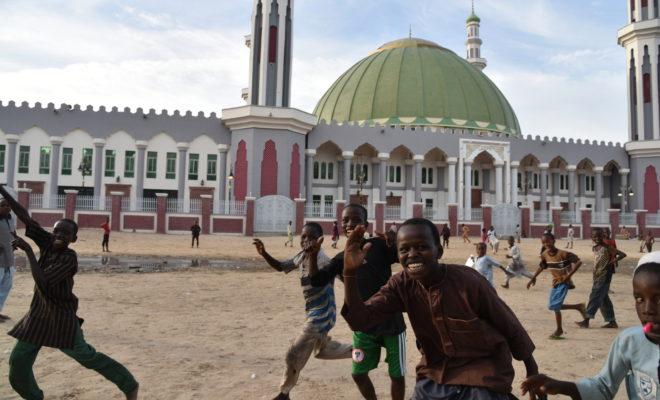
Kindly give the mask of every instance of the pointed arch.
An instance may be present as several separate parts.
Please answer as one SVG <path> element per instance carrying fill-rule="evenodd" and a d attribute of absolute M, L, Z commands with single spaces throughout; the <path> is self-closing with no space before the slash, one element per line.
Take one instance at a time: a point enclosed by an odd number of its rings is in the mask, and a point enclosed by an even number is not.
<path fill-rule="evenodd" d="M 644 178 L 644 207 L 648 212 L 652 214 L 657 213 L 660 208 L 660 202 L 659 195 L 660 197 L 657 172 L 654 166 L 651 165 L 646 168 Z"/>
<path fill-rule="evenodd" d="M 261 179 L 260 194 L 261 196 L 276 195 L 278 192 L 277 178 L 278 180 L 278 171 L 277 152 L 275 142 L 272 140 L 268 140 L 264 145 L 263 155 L 261 165 Z"/>

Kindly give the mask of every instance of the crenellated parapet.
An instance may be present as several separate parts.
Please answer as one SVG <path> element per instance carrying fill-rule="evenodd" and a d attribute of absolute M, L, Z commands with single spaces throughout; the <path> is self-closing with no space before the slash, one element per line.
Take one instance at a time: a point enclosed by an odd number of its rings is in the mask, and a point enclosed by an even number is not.
<path fill-rule="evenodd" d="M 216 113 L 206 114 L 202 112 L 194 114 L 190 111 L 183 113 L 178 110 L 171 112 L 165 109 L 158 112 L 153 108 L 146 112 L 141 108 L 132 109 L 128 107 L 121 109 L 114 107 L 109 109 L 104 106 L 97 107 L 65 104 L 56 105 L 50 102 L 45 106 L 38 102 L 31 106 L 27 101 L 17 105 L 15 101 L 4 102 L 0 101 L 0 130 L 6 134 L 20 134 L 33 127 L 39 127 L 52 136 L 63 136 L 75 130 L 84 130 L 94 137 L 103 138 L 119 131 L 127 132 L 138 140 L 146 140 L 160 133 L 167 133 L 178 141 L 189 141 L 200 135 L 207 135 L 217 140 L 229 138 L 229 132 Z"/>

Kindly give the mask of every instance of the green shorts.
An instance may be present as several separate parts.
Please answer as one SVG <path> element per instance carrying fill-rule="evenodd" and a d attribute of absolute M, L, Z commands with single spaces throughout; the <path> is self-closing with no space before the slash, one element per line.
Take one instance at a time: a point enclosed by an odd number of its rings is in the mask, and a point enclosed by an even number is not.
<path fill-rule="evenodd" d="M 361 332 L 353 332 L 352 375 L 361 375 L 366 374 L 370 371 L 377 368 L 380 359 L 381 351 L 381 347 L 385 347 L 386 355 L 385 361 L 388 365 L 388 372 L 390 377 L 397 378 L 404 377 L 406 372 L 406 334 L 405 331 L 397 335 L 373 335 Z"/>

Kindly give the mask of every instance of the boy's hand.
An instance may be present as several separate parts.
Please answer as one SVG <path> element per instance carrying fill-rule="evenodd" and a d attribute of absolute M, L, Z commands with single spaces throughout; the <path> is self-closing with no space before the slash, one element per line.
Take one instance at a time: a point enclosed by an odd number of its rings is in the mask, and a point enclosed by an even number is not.
<path fill-rule="evenodd" d="M 527 285 L 527 288 L 528 290 L 536 284 L 536 278 L 531 278 Z"/>
<path fill-rule="evenodd" d="M 13 248 L 17 248 L 22 250 L 26 252 L 32 252 L 32 249 L 30 245 L 23 239 L 15 235 L 14 234 L 14 239 L 12 243 Z"/>
<path fill-rule="evenodd" d="M 258 254 L 263 256 L 265 252 L 265 246 L 263 243 L 260 239 L 253 239 L 253 244 L 255 247 L 258 253 Z"/>
<path fill-rule="evenodd" d="M 362 246 L 365 227 L 360 225 L 349 235 L 344 252 L 344 275 L 355 275 L 360 266 L 362 265 L 367 253 L 371 246 L 371 243 L 367 243 Z"/>
<path fill-rule="evenodd" d="M 543 374 L 529 376 L 521 385 L 522 395 L 529 393 L 531 398 L 544 398 L 548 394 L 567 394 L 560 390 L 559 382 Z"/>
<path fill-rule="evenodd" d="M 375 232 L 375 236 L 379 238 L 384 240 L 386 243 L 387 247 L 391 248 L 395 246 L 396 246 L 396 233 L 390 230 L 388 230 L 388 231 L 384 233 L 380 232 Z"/>
<path fill-rule="evenodd" d="M 324 240 L 324 236 L 320 236 L 317 240 L 308 242 L 305 246 L 303 250 L 304 251 L 306 255 L 313 256 L 317 256 L 321 248 L 321 246 Z"/>

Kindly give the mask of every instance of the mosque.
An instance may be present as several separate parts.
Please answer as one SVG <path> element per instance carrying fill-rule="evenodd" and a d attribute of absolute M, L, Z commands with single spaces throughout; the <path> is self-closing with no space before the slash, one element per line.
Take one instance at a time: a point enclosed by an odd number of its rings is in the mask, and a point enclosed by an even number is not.
<path fill-rule="evenodd" d="M 660 235 L 659 197 L 660 143 L 660 20 L 656 1 L 630 0 L 626 25 L 618 33 L 618 42 L 626 50 L 629 124 L 626 144 L 524 135 L 512 106 L 485 72 L 487 61 L 481 55 L 480 18 L 472 11 L 466 21 L 466 48 L 462 56 L 431 41 L 410 37 L 385 43 L 354 64 L 331 85 L 310 114 L 291 106 L 294 0 L 253 0 L 251 33 L 244 38 L 250 50 L 249 86 L 241 93 L 246 104 L 221 111 L 222 116 L 138 109 L 98 108 L 69 105 L 0 103 L 0 181 L 17 188 L 34 215 L 46 223 L 64 214 L 76 218 L 82 226 L 94 226 L 107 215 L 113 218 L 113 229 L 164 232 L 186 231 L 192 219 L 199 219 L 205 232 L 281 232 L 289 221 L 318 220 L 329 226 L 346 202 L 365 204 L 378 230 L 412 216 L 424 216 L 439 224 L 449 223 L 455 233 L 461 223 L 477 230 L 493 223 L 522 224 L 525 235 L 536 236 L 551 222 L 561 232 L 570 223 L 585 237 L 592 225 L 627 226 L 634 231 L 653 228 Z"/>

